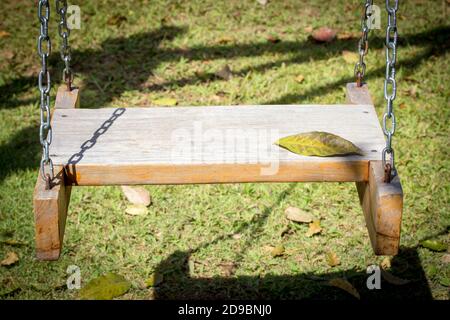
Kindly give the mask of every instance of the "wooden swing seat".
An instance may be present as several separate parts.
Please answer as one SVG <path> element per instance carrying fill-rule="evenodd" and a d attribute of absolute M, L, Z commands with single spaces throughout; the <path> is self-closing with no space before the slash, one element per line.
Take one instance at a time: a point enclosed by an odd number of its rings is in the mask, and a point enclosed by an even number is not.
<path fill-rule="evenodd" d="M 79 98 L 77 89 L 69 92 L 62 88 L 58 91 L 55 109 L 52 116 L 53 141 L 49 152 L 54 164 L 56 177 L 50 190 L 46 190 L 42 178 L 38 178 L 34 197 L 36 224 L 37 255 L 39 259 L 50 260 L 57 259 L 60 255 L 71 186 L 106 185 L 167 184 L 266 182 L 356 182 L 375 254 L 397 254 L 402 210 L 402 190 L 397 176 L 391 184 L 382 183 L 383 171 L 381 167 L 381 154 L 385 141 L 373 104 L 366 87 L 358 88 L 350 83 L 347 87 L 347 105 L 288 105 L 127 108 L 78 109 Z M 351 141 L 362 149 L 365 154 L 340 157 L 311 157 L 296 155 L 273 144 L 280 137 L 308 131 L 328 131 Z"/>
<path fill-rule="evenodd" d="M 112 108 L 96 109 L 58 109 L 53 112 L 53 140 L 50 151 L 54 165 L 67 168 L 68 182 L 75 185 L 114 185 L 261 182 L 316 181 L 368 181 L 368 162 L 381 159 L 381 151 L 384 146 L 384 136 L 372 105 L 323 105 L 287 106 L 278 106 L 174 107 L 136 108 L 116 109 Z M 326 131 L 337 134 L 355 143 L 364 151 L 364 156 L 328 157 L 310 157 L 296 155 L 275 145 L 275 141 L 284 136 L 307 131 Z"/>

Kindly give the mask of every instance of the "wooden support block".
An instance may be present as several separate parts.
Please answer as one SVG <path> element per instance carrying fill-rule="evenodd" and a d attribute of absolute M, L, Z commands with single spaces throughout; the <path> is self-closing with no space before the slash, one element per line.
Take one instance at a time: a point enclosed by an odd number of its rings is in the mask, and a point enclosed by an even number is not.
<path fill-rule="evenodd" d="M 356 183 L 360 200 L 363 210 L 372 246 L 376 255 L 396 255 L 398 252 L 400 237 L 403 202 L 403 192 L 398 174 L 390 183 L 383 183 L 384 173 L 381 161 L 371 161 L 369 167 L 369 181 Z"/>
<path fill-rule="evenodd" d="M 369 92 L 367 84 L 363 84 L 361 87 L 357 87 L 356 83 L 348 83 L 346 87 L 346 103 L 358 105 L 359 104 L 368 104 L 373 105 L 373 101 Z"/>
<path fill-rule="evenodd" d="M 47 191 L 45 182 L 39 174 L 34 192 L 33 202 L 34 206 L 35 226 L 36 256 L 38 260 L 57 260 L 61 252 L 64 234 L 67 211 L 69 203 L 71 190 L 71 186 L 65 186 L 65 180 L 64 171 L 60 170 L 53 180 L 51 188 Z"/>
<path fill-rule="evenodd" d="M 368 182 L 356 182 L 357 188 L 374 252 L 378 255 L 393 255 L 397 254 L 399 245 L 400 237 L 401 221 L 403 205 L 403 194 L 401 184 L 398 175 L 389 183 L 383 183 L 384 173 L 381 161 L 370 161 L 368 175 L 369 179 Z M 346 103 L 355 105 L 364 104 L 374 104 L 366 84 L 361 87 L 357 87 L 356 83 L 348 83 L 346 89 Z"/>
<path fill-rule="evenodd" d="M 71 186 L 66 184 L 65 169 L 61 166 L 55 166 L 55 177 L 51 183 L 51 188 L 47 191 L 45 181 L 38 175 L 37 182 L 35 186 L 33 201 L 34 209 L 35 223 L 36 258 L 40 260 L 57 260 L 61 252 L 65 228 L 68 207 L 70 199 L 71 190 Z M 79 107 L 79 89 L 75 88 L 68 92 L 66 85 L 63 85 L 58 88 L 55 104 L 55 109 L 73 109 Z"/>
<path fill-rule="evenodd" d="M 68 109 L 79 108 L 80 100 L 80 93 L 78 88 L 73 88 L 72 90 L 68 91 L 66 85 L 61 85 L 58 89 L 56 98 L 55 103 L 55 109 Z"/>

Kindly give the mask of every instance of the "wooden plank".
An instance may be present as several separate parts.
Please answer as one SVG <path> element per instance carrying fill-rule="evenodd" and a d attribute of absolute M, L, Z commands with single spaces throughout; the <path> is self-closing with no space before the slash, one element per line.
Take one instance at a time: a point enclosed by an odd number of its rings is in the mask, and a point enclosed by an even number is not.
<path fill-rule="evenodd" d="M 357 86 L 356 83 L 348 83 L 346 87 L 346 102 L 349 104 L 357 104 L 355 105 L 364 104 L 368 104 L 373 105 L 373 101 L 369 92 L 367 84 L 364 84 L 360 87 Z"/>
<path fill-rule="evenodd" d="M 50 152 L 55 165 L 67 166 L 68 179 L 70 183 L 81 185 L 136 184 L 228 183 L 236 182 L 331 181 L 368 181 L 368 161 L 379 160 L 384 140 L 373 106 L 369 105 L 329 105 L 325 106 L 311 105 L 291 106 L 244 106 L 151 108 L 55 110 L 53 117 L 53 141 Z M 274 142 L 281 137 L 307 131 L 325 131 L 340 135 L 358 145 L 364 152 L 364 156 L 330 157 L 326 158 L 300 156 L 275 146 Z M 275 170 L 262 170 L 269 167 Z"/>
<path fill-rule="evenodd" d="M 264 182 L 291 182 L 326 181 L 347 182 L 367 179 L 367 163 L 362 161 L 348 162 L 329 162 L 324 165 L 318 165 L 314 162 L 280 163 L 277 173 L 269 176 L 263 174 L 267 169 L 270 173 L 270 166 L 255 164 L 221 164 L 213 165 L 209 164 L 187 165 L 153 165 L 149 164 L 141 165 L 84 165 L 80 166 L 68 165 L 66 169 L 68 173 L 68 182 L 77 185 L 109 185 L 176 184 L 227 183 Z"/>
<path fill-rule="evenodd" d="M 356 182 L 356 185 L 365 217 L 366 223 L 374 252 L 379 255 L 394 255 L 398 253 L 403 202 L 403 195 L 399 177 L 397 175 L 390 184 L 383 183 L 384 171 L 380 161 L 371 161 L 369 168 L 369 182 Z M 361 87 L 357 87 L 355 83 L 348 83 L 346 90 L 346 99 L 348 104 L 374 104 L 366 83 Z"/>
<path fill-rule="evenodd" d="M 36 254 L 37 259 L 42 260 L 57 260 L 61 252 L 64 234 L 67 211 L 69 203 L 71 190 L 71 186 L 66 186 L 65 184 L 63 171 L 59 171 L 52 183 L 51 189 L 47 190 L 44 182 L 40 175 L 38 176 L 34 191 L 33 202 L 34 206 L 35 228 Z"/>
<path fill-rule="evenodd" d="M 376 255 L 396 255 L 398 252 L 400 237 L 403 202 L 403 192 L 398 174 L 390 183 L 383 183 L 384 171 L 382 167 L 381 161 L 371 161 L 369 168 L 369 182 L 358 184 L 358 192 L 363 210 L 372 246 Z"/>
<path fill-rule="evenodd" d="M 373 101 L 368 88 L 368 84 L 364 84 L 359 88 L 356 83 L 348 83 L 346 86 L 346 103 L 354 105 L 365 104 L 369 104 L 373 105 Z M 365 182 L 360 182 L 356 181 L 356 187 L 359 189 L 365 189 Z M 381 131 L 381 125 L 380 128 Z"/>
<path fill-rule="evenodd" d="M 403 193 L 398 175 L 391 183 L 383 183 L 384 171 L 380 161 L 371 161 L 369 168 L 369 182 L 356 182 L 356 188 L 357 188 L 372 246 L 376 255 L 393 255 L 397 254 L 400 240 L 400 230 L 403 206 Z M 356 105 L 368 103 L 373 105 L 373 101 L 366 83 L 361 87 L 357 87 L 355 82 L 347 85 L 347 103 Z"/>
<path fill-rule="evenodd" d="M 33 199 L 35 224 L 36 257 L 40 260 L 57 260 L 61 252 L 64 235 L 67 211 L 70 200 L 71 188 L 70 184 L 66 186 L 64 170 L 63 166 L 55 166 L 55 173 L 57 173 L 51 184 L 51 189 L 47 190 L 45 183 L 39 174 L 36 182 Z M 55 104 L 55 109 L 73 109 L 79 107 L 79 90 L 75 88 L 68 92 L 66 84 L 58 88 Z"/>
<path fill-rule="evenodd" d="M 80 102 L 80 93 L 78 88 L 72 88 L 72 90 L 68 91 L 66 85 L 61 85 L 58 89 L 55 101 L 55 109 L 70 109 L 79 108 Z"/>

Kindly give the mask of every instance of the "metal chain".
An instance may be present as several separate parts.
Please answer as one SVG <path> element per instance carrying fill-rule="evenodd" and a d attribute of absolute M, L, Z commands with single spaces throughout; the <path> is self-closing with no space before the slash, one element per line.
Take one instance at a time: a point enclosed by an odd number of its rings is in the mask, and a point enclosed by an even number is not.
<path fill-rule="evenodd" d="M 386 137 L 386 146 L 382 152 L 382 161 L 385 172 L 385 182 L 389 182 L 396 174 L 394 151 L 392 147 L 392 141 L 396 126 L 396 121 L 393 108 L 394 104 L 393 103 L 396 97 L 397 87 L 395 77 L 396 73 L 397 43 L 398 34 L 397 29 L 397 19 L 396 15 L 400 1 L 396 0 L 392 6 L 390 0 L 386 0 L 386 9 L 388 13 L 388 24 L 386 30 L 386 72 L 384 86 L 384 96 L 387 102 L 386 110 L 383 116 L 383 131 Z M 387 164 L 386 159 L 387 155 L 391 156 Z M 388 119 L 390 120 L 390 124 L 389 129 L 387 123 Z"/>
<path fill-rule="evenodd" d="M 367 54 L 369 46 L 368 39 L 369 29 L 368 20 L 370 16 L 368 12 L 369 8 L 373 5 L 373 0 L 366 0 L 364 8 L 363 17 L 362 15 L 361 23 L 362 35 L 358 43 L 359 61 L 355 64 L 354 74 L 356 78 L 356 82 L 358 87 L 362 87 L 362 82 L 365 75 L 366 67 L 364 60 L 364 58 Z"/>
<path fill-rule="evenodd" d="M 67 0 L 56 0 L 56 10 L 59 15 L 60 19 L 58 26 L 58 32 L 61 38 L 61 42 L 60 53 L 62 59 L 65 65 L 63 72 L 63 80 L 67 85 L 67 90 L 71 90 L 74 75 L 70 66 L 71 56 L 71 47 L 69 46 L 69 42 L 70 30 L 67 23 Z"/>
<path fill-rule="evenodd" d="M 41 177 L 47 182 L 47 186 L 49 189 L 50 181 L 54 176 L 54 172 L 53 163 L 49 155 L 49 149 L 52 139 L 52 129 L 50 123 L 50 96 L 51 84 L 50 73 L 48 69 L 48 59 L 51 53 L 51 41 L 48 32 L 48 27 L 50 16 L 50 6 L 48 0 L 39 0 L 38 7 L 38 16 L 40 23 L 40 33 L 37 44 L 38 53 L 41 59 L 41 69 L 38 78 L 38 85 L 40 93 L 40 124 L 39 137 L 42 148 L 42 156 L 40 166 Z"/>

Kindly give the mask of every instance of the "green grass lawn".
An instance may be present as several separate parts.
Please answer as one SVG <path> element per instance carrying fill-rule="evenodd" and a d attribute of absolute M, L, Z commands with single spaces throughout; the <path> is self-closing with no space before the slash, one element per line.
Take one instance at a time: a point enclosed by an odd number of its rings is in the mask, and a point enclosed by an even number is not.
<path fill-rule="evenodd" d="M 345 277 L 354 285 L 363 299 L 449 299 L 450 265 L 443 258 L 445 253 L 434 252 L 419 245 L 421 240 L 431 238 L 450 244 L 450 106 L 449 1 L 402 1 L 399 13 L 398 93 L 395 105 L 398 125 L 394 141 L 398 169 L 405 193 L 400 254 L 391 260 L 391 273 L 411 282 L 401 286 L 382 281 L 382 290 L 366 289 L 367 265 L 382 263 L 385 257 L 375 257 L 372 251 L 354 183 L 252 184 L 179 186 L 148 186 L 153 202 L 146 216 L 128 216 L 124 211 L 128 204 L 119 187 L 74 187 L 70 204 L 62 257 L 56 262 L 35 261 L 32 197 L 41 152 L 38 137 L 39 116 L 37 78 L 40 65 L 36 50 L 38 23 L 34 1 L 3 0 L 1 4 L 0 36 L 0 234 L 0 261 L 11 250 L 19 255 L 20 261 L 11 267 L 0 266 L 0 299 L 77 299 L 78 291 L 66 289 L 67 267 L 75 264 L 81 268 L 82 284 L 109 271 L 119 273 L 132 282 L 132 288 L 121 299 L 189 298 L 280 298 L 353 299 L 346 292 L 326 285 L 330 278 Z M 353 63 L 344 59 L 342 51 L 356 51 L 357 38 L 340 37 L 330 44 L 319 44 L 308 39 L 311 28 L 326 26 L 358 36 L 362 1 L 316 1 L 274 0 L 264 7 L 255 1 L 245 0 L 212 1 L 155 0 L 151 1 L 72 0 L 81 6 L 82 20 L 81 30 L 73 30 L 71 37 L 76 84 L 82 89 L 82 108 L 110 106 L 146 106 L 161 98 L 173 98 L 181 105 L 344 103 L 345 83 L 353 81 Z M 373 30 L 370 36 L 367 81 L 380 118 L 384 109 L 383 84 L 385 67 L 384 30 Z M 287 222 L 284 211 L 289 205 L 309 211 L 320 220 L 324 231 L 312 237 L 306 237 L 307 226 Z M 54 48 L 52 56 L 53 102 L 63 65 L 59 57 L 55 11 L 51 27 Z M 155 289 L 145 289 L 142 282 L 154 272 L 163 274 L 165 280 Z M 233 70 L 233 78 L 227 82 L 213 75 L 227 63 Z M 287 250 L 282 257 L 274 257 L 264 248 L 282 244 Z M 340 259 L 339 266 L 329 267 L 326 256 L 333 251 Z M 386 20 L 384 1 L 375 1 L 382 9 L 382 27 Z M 23 242 L 21 246 L 4 244 L 8 238 Z M 269 37 L 280 39 L 278 43 L 268 42 Z M 295 80 L 300 75 L 305 79 L 301 82 Z"/>

